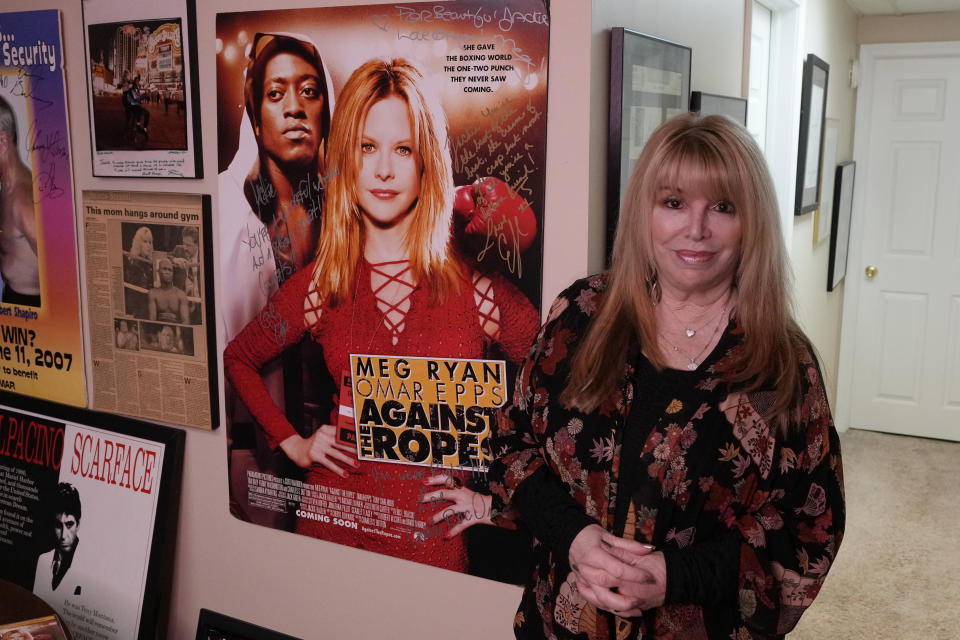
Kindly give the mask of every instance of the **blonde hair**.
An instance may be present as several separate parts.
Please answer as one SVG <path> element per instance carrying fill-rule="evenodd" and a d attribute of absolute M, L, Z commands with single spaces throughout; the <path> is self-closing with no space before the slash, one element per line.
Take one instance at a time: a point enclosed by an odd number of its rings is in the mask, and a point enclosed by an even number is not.
<path fill-rule="evenodd" d="M 682 114 L 659 127 L 646 144 L 634 168 L 621 206 L 605 296 L 572 360 L 571 372 L 562 396 L 563 400 L 584 410 L 594 410 L 619 386 L 631 346 L 639 344 L 649 361 L 659 369 L 665 367 L 665 358 L 659 347 L 654 307 L 657 302 L 657 266 L 654 259 L 650 220 L 658 190 L 665 185 L 677 185 L 734 203 L 741 224 L 740 255 L 732 283 L 739 291 L 734 316 L 744 333 L 743 348 L 735 351 L 723 375 L 746 392 L 773 385 L 775 398 L 770 414 L 781 429 L 788 423 L 788 412 L 799 391 L 797 339 L 805 339 L 793 316 L 786 252 L 782 238 L 774 186 L 761 152 L 747 130 L 725 117 Z"/>
<path fill-rule="evenodd" d="M 146 238 L 149 237 L 151 246 L 151 258 L 152 256 L 152 247 L 153 239 L 151 230 L 147 226 L 143 226 L 138 228 L 131 242 L 130 256 L 147 259 L 148 257 L 143 255 L 143 250 L 146 245 Z"/>
<path fill-rule="evenodd" d="M 358 202 L 357 182 L 361 163 L 361 143 L 367 114 L 374 103 L 392 96 L 402 99 L 407 105 L 415 144 L 422 163 L 420 192 L 411 212 L 411 223 L 405 242 L 413 279 L 427 282 L 432 304 L 440 304 L 459 289 L 462 275 L 451 245 L 450 230 L 454 189 L 445 113 L 436 101 L 422 86 L 424 78 L 420 70 L 405 59 L 370 59 L 354 71 L 340 92 L 331 125 L 327 158 L 329 167 L 337 171 L 326 186 L 320 243 L 313 275 L 317 291 L 323 299 L 335 304 L 347 297 L 355 285 L 356 272 L 363 250 L 363 224 Z"/>

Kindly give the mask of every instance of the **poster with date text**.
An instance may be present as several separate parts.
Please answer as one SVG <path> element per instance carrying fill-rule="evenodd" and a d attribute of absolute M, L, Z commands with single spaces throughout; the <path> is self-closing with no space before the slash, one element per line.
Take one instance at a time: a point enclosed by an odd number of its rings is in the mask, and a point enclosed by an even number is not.
<path fill-rule="evenodd" d="M 422 499 L 437 487 L 425 485 L 429 477 L 458 470 L 479 496 L 485 491 L 490 429 L 498 408 L 508 401 L 514 374 L 539 323 L 544 222 L 549 15 L 547 0 L 457 0 L 449 2 L 313 8 L 217 14 L 216 25 L 219 256 L 218 335 L 221 348 L 231 346 L 246 325 L 256 326 L 291 345 L 257 371 L 272 400 L 302 439 L 331 424 L 345 443 L 357 443 L 358 465 L 382 465 L 344 483 L 316 479 L 317 467 L 301 469 L 269 438 L 229 380 L 225 382 L 231 512 L 242 520 L 498 580 L 518 582 L 525 579 L 528 535 L 484 525 L 471 527 L 437 552 L 463 553 L 462 562 L 438 563 L 411 543 L 426 540 L 425 550 L 448 534 L 456 519 L 437 524 L 431 519 L 443 506 Z M 304 322 L 276 306 L 272 296 L 312 266 L 324 213 L 326 185 L 340 178 L 340 167 L 285 169 L 293 194 L 286 202 L 263 168 L 268 160 L 264 102 L 284 92 L 264 85 L 263 96 L 251 97 L 259 69 L 278 40 L 294 39 L 300 57 L 320 76 L 308 95 L 320 93 L 335 122 L 343 87 L 356 69 L 372 58 L 401 59 L 418 68 L 424 93 L 434 97 L 447 118 L 446 146 L 457 193 L 450 235 L 464 274 L 468 312 L 492 340 L 469 338 L 482 346 L 464 348 L 466 339 L 452 323 L 437 323 L 419 342 L 376 351 L 350 334 L 334 355 L 309 333 L 299 340 L 288 339 Z M 379 313 L 370 303 L 363 318 L 340 318 L 326 308 L 320 326 L 333 329 L 374 323 L 373 334 L 388 326 L 370 316 Z M 326 122 L 300 115 L 301 123 L 283 131 L 290 138 L 327 137 Z M 507 356 L 498 349 L 496 338 L 524 326 L 523 345 Z M 401 481 L 417 494 L 405 505 L 395 498 Z M 400 331 L 415 331 L 417 302 Z M 395 549 L 383 551 L 373 538 L 395 540 Z M 351 376 L 351 354 L 370 358 L 354 362 L 360 376 Z M 484 294 L 495 288 L 497 309 L 493 311 Z M 359 281 L 355 293 L 364 293 L 372 281 Z M 366 369 L 378 362 L 391 371 Z M 450 343 L 462 345 L 453 358 Z M 294 316 L 303 304 L 291 304 Z"/>
<path fill-rule="evenodd" d="M 0 201 L 0 389 L 78 406 L 84 405 L 84 374 L 71 165 L 59 16 L 58 11 L 41 11 L 0 13 L 0 110 L 10 115 L 11 128 L 0 133 L 10 144 L 0 144 L 7 157 Z"/>

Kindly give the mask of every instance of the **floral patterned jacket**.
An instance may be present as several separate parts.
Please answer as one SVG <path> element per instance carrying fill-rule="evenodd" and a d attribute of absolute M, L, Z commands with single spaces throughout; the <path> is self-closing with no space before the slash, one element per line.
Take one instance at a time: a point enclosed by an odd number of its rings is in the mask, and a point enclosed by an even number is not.
<path fill-rule="evenodd" d="M 519 485 L 542 467 L 555 476 L 588 516 L 612 532 L 653 544 L 664 552 L 668 568 L 667 603 L 638 617 L 626 619 L 596 609 L 578 595 L 567 566 L 566 549 L 556 551 L 539 542 L 535 550 L 537 565 L 514 622 L 517 638 L 579 639 L 638 638 L 720 638 L 736 640 L 778 638 L 790 631 L 817 594 L 834 559 L 842 537 L 845 517 L 840 449 L 817 364 L 809 346 L 797 340 L 802 370 L 802 402 L 792 410 L 791 428 L 785 437 L 771 427 L 764 416 L 770 393 L 740 393 L 723 379 L 723 361 L 741 347 L 743 335 L 733 323 L 697 372 L 655 371 L 642 357 L 625 371 L 620 391 L 589 415 L 564 406 L 556 399 L 566 380 L 568 363 L 605 289 L 603 275 L 576 282 L 557 298 L 519 374 L 512 404 L 503 411 L 492 443 L 495 459 L 489 474 L 495 523 L 506 524 L 518 515 L 510 503 Z M 620 469 L 624 430 L 635 398 L 645 417 L 640 469 Z M 617 507 L 618 481 L 629 470 L 643 488 Z M 720 556 L 731 557 L 731 580 L 717 585 L 713 562 Z M 658 382 L 638 388 L 636 370 L 645 363 Z"/>

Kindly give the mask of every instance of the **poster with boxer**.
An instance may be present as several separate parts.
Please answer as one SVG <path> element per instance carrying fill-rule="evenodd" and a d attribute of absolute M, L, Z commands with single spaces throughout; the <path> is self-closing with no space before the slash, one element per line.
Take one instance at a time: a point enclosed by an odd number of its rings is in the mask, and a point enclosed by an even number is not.
<path fill-rule="evenodd" d="M 0 390 L 80 406 L 85 404 L 83 343 L 81 325 L 72 177 L 59 14 L 56 10 L 0 13 L 0 205 Z"/>
<path fill-rule="evenodd" d="M 220 342 L 224 347 L 231 511 L 236 517 L 266 526 L 506 582 L 525 580 L 527 534 L 491 525 L 485 476 L 497 408 L 508 401 L 514 371 L 527 352 L 538 326 L 541 291 L 549 15 L 547 0 L 458 0 L 451 2 L 316 8 L 218 14 L 216 22 L 219 170 Z"/>

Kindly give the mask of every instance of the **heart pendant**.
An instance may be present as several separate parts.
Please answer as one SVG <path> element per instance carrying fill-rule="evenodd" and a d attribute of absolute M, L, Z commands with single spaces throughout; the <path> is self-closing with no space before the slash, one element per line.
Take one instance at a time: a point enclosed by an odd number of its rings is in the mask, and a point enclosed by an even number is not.
<path fill-rule="evenodd" d="M 692 371 L 696 370 L 698 366 L 696 362 L 692 361 L 688 363 L 687 368 L 688 370 Z"/>
<path fill-rule="evenodd" d="M 692 338 L 696 333 L 696 331 L 692 329 L 686 329 L 685 331 L 686 335 L 688 338 Z"/>

